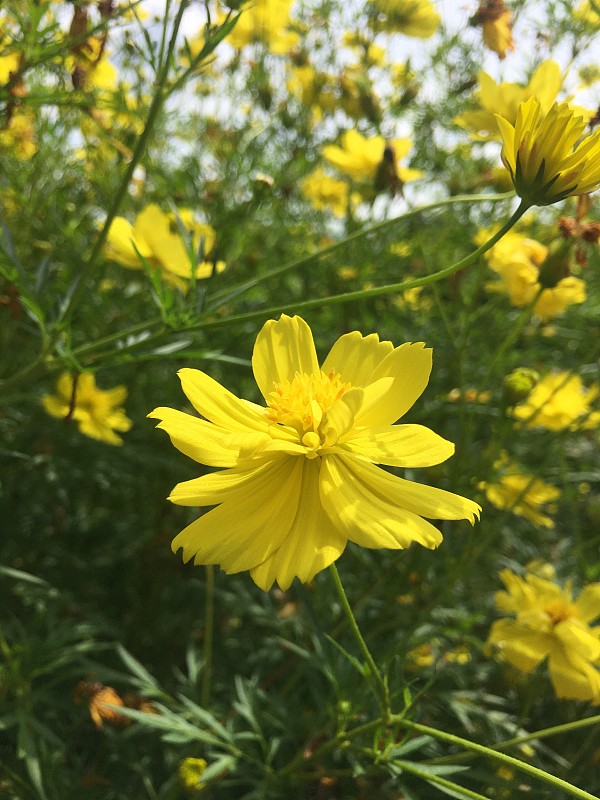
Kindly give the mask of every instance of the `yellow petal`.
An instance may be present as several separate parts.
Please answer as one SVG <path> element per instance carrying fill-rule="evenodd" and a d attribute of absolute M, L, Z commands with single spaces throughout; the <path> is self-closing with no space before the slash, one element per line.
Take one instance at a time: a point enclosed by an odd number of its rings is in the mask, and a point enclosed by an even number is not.
<path fill-rule="evenodd" d="M 174 552 L 183 547 L 183 556 L 186 561 L 195 556 L 195 564 L 218 564 L 225 572 L 232 573 L 257 567 L 282 545 L 293 525 L 297 512 L 301 486 L 303 458 L 288 458 L 278 460 L 276 473 L 251 470 L 246 481 L 230 494 L 227 500 L 195 521 L 175 537 L 172 546 Z"/>
<path fill-rule="evenodd" d="M 358 435 L 351 433 L 345 443 L 346 447 L 352 454 L 360 456 L 374 463 L 407 468 L 426 467 L 441 463 L 453 455 L 455 448 L 453 444 L 424 426 L 411 424 L 406 424 L 380 428 L 373 428 L 360 431 Z"/>
<path fill-rule="evenodd" d="M 374 465 L 357 458 L 340 456 L 347 468 L 352 472 L 354 479 L 359 481 L 373 492 L 392 504 L 401 506 L 412 513 L 432 519 L 466 519 L 473 523 L 479 516 L 481 509 L 479 505 L 468 499 L 447 491 L 400 478 Z"/>
<path fill-rule="evenodd" d="M 343 381 L 348 382 L 355 386 L 364 387 L 371 382 L 371 375 L 387 355 L 394 350 L 392 343 L 388 341 L 380 342 L 377 334 L 371 334 L 363 337 L 357 330 L 344 335 L 335 342 L 323 364 L 322 370 L 328 374 L 332 371 L 340 374 Z"/>
<path fill-rule="evenodd" d="M 574 604 L 578 612 L 579 618 L 584 622 L 591 622 L 600 616 L 600 583 L 595 583 L 587 586 L 582 590 Z"/>
<path fill-rule="evenodd" d="M 249 402 L 238 398 L 216 381 L 206 374 L 198 370 L 188 368 L 184 368 L 178 372 L 184 392 L 195 409 L 204 417 L 215 424 L 232 431 L 246 432 L 251 431 L 266 431 L 268 427 L 264 409 Z"/>
<path fill-rule="evenodd" d="M 339 520 L 340 526 L 349 540 L 366 547 L 399 549 L 407 547 L 414 541 L 432 549 L 438 546 L 442 540 L 441 534 L 434 526 L 399 505 L 388 501 L 373 491 L 372 487 L 354 474 L 350 466 L 355 466 L 355 462 L 336 456 L 325 456 L 323 460 L 321 475 L 321 495 L 325 509 L 332 521 Z"/>
<path fill-rule="evenodd" d="M 425 349 L 424 343 L 405 343 L 386 355 L 370 376 L 371 383 L 383 378 L 390 377 L 394 379 L 392 385 L 382 393 L 378 403 L 365 413 L 357 415 L 356 424 L 367 427 L 378 427 L 393 424 L 409 410 L 422 393 L 427 385 L 432 366 L 432 349 Z"/>
<path fill-rule="evenodd" d="M 311 375 L 320 372 L 311 330 L 305 321 L 298 316 L 292 317 L 282 314 L 279 320 L 268 320 L 257 336 L 252 357 L 252 366 L 257 384 L 264 398 L 268 399 L 269 395 L 273 390 L 273 384 L 292 380 L 297 372 Z"/>
<path fill-rule="evenodd" d="M 497 620 L 492 626 L 487 642 L 498 645 L 502 657 L 512 665 L 524 672 L 531 672 L 548 654 L 552 645 L 552 635 L 532 630 L 529 626 L 524 626 L 513 620 Z"/>
<path fill-rule="evenodd" d="M 569 657 L 575 654 L 589 661 L 597 661 L 600 657 L 600 640 L 586 626 L 579 624 L 574 620 L 568 619 L 558 623 L 553 630 L 556 636 L 561 642 Z"/>
<path fill-rule="evenodd" d="M 250 483 L 254 483 L 258 480 L 275 480 L 279 472 L 279 464 L 277 460 L 270 460 L 251 468 L 246 467 L 227 469 L 205 475 L 201 477 L 179 483 L 173 489 L 168 499 L 175 504 L 186 506 L 213 506 L 234 498 L 240 489 L 244 489 Z"/>
<path fill-rule="evenodd" d="M 186 413 L 166 407 L 159 407 L 150 413 L 147 417 L 161 420 L 157 427 L 166 431 L 175 447 L 195 461 L 215 467 L 233 467 L 238 465 L 241 456 L 247 458 L 259 451 L 271 441 L 269 435 L 251 431 L 241 432 L 231 432 Z"/>
<path fill-rule="evenodd" d="M 593 666 L 582 660 L 576 660 L 575 664 L 559 646 L 555 646 L 550 655 L 549 664 L 551 681 L 557 696 L 562 698 L 592 701 L 596 703 L 600 703 L 600 672 Z"/>
<path fill-rule="evenodd" d="M 295 520 L 285 540 L 278 549 L 261 564 L 251 571 L 251 576 L 260 588 L 268 592 L 275 580 L 281 589 L 286 591 L 296 576 L 303 583 L 310 581 L 319 572 L 335 561 L 344 551 L 347 539 L 330 520 L 322 507 L 319 491 L 319 462 L 304 459 L 301 491 Z"/>

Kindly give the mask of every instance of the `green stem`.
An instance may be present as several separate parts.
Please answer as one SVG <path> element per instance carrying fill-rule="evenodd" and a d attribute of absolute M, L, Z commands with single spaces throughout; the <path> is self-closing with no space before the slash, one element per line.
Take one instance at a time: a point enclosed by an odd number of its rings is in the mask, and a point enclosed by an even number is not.
<path fill-rule="evenodd" d="M 212 673 L 213 642 L 214 636 L 214 590 L 215 586 L 214 569 L 214 565 L 206 565 L 205 570 L 206 579 L 205 592 L 204 644 L 204 666 L 202 682 L 201 699 L 203 708 L 208 708 L 210 697 L 210 693 Z"/>
<path fill-rule="evenodd" d="M 384 721 L 390 715 L 390 702 L 388 686 L 375 662 L 373 657 L 361 633 L 344 589 L 335 562 L 329 568 L 338 595 L 354 636 L 363 654 L 369 668 L 371 678 L 374 684 L 374 688 L 380 702 L 383 713 Z"/>
<path fill-rule="evenodd" d="M 493 749 L 443 731 L 410 721 L 399 715 L 393 715 L 390 722 L 409 729 L 458 746 L 464 749 L 480 754 L 518 770 L 564 791 L 580 800 L 598 800 L 598 797 L 536 767 L 513 757 L 497 751 Z"/>
<path fill-rule="evenodd" d="M 188 6 L 189 0 L 181 0 L 174 22 L 170 40 L 160 73 L 157 78 L 155 91 L 143 132 L 137 142 L 130 162 L 118 188 L 113 203 L 109 209 L 103 226 L 87 261 L 83 266 L 79 274 L 78 279 L 64 310 L 60 321 L 62 326 L 69 322 L 86 288 L 87 281 L 93 272 L 108 235 L 111 224 L 116 216 L 127 191 L 135 170 L 143 155 L 160 110 L 167 95 L 164 90 L 176 45 L 178 33 L 184 12 Z"/>
<path fill-rule="evenodd" d="M 428 782 L 445 788 L 461 794 L 463 796 L 472 800 L 489 800 L 489 798 L 474 791 L 468 789 L 458 784 L 428 771 L 419 769 L 417 764 L 400 760 L 395 760 L 391 763 L 398 766 L 404 771 L 422 778 Z"/>
<path fill-rule="evenodd" d="M 313 261 L 328 256 L 345 247 L 352 242 L 381 232 L 399 223 L 433 210 L 455 204 L 486 202 L 496 202 L 514 197 L 514 192 L 495 195 L 458 195 L 440 200 L 425 206 L 416 207 L 391 219 L 387 219 L 357 231 L 332 244 L 313 252 L 306 256 L 287 263 L 262 275 L 260 275 L 241 284 L 232 289 L 224 290 L 213 295 L 209 310 L 213 310 L 248 290 L 257 286 L 264 282 L 293 270 L 305 267 Z"/>
<path fill-rule="evenodd" d="M 474 263 L 509 231 L 530 207 L 523 199 L 520 205 L 510 218 L 491 238 L 470 254 L 457 262 L 430 275 L 396 283 L 326 297 L 291 303 L 256 311 L 230 316 L 224 318 L 202 321 L 190 326 L 187 330 L 228 327 L 233 323 L 269 317 L 288 311 L 298 311 L 317 307 L 322 308 L 327 305 L 344 303 L 394 293 L 402 292 L 412 288 L 428 285 L 448 277 Z M 295 267 L 304 262 L 294 262 Z M 365 232 L 361 230 L 360 235 L 364 236 Z M 349 239 L 343 240 L 346 244 Z"/>

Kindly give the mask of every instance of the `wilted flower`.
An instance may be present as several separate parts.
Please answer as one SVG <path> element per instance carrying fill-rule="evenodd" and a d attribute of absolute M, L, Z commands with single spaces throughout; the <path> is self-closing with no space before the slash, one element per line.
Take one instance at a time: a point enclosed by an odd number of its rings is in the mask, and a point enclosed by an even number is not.
<path fill-rule="evenodd" d="M 469 131 L 472 137 L 477 140 L 501 139 L 500 132 L 496 119 L 498 115 L 512 124 L 516 122 L 519 104 L 531 97 L 537 98 L 543 110 L 548 111 L 561 88 L 563 79 L 559 65 L 550 60 L 539 65 L 533 73 L 529 83 L 525 86 L 515 83 L 504 82 L 498 83 L 488 74 L 482 71 L 478 75 L 479 89 L 476 94 L 475 99 L 480 107 L 478 110 L 468 111 L 455 118 L 454 122 Z"/>
<path fill-rule="evenodd" d="M 577 114 L 567 103 L 555 104 L 546 114 L 537 100 L 533 97 L 520 105 L 514 126 L 504 118 L 496 116 L 503 140 L 502 159 L 512 178 L 517 194 L 531 205 L 549 205 L 570 196 L 590 193 L 600 186 L 600 131 L 596 131 L 579 141 L 587 125 L 586 118 Z"/>
<path fill-rule="evenodd" d="M 420 171 L 400 166 L 398 162 L 408 154 L 412 146 L 410 139 L 399 139 L 388 142 L 382 137 L 377 135 L 367 138 L 355 130 L 349 130 L 342 135 L 342 147 L 334 145 L 328 145 L 323 148 L 323 155 L 328 162 L 356 181 L 375 182 L 378 172 L 386 157 L 386 148 L 391 155 L 391 167 L 401 182 L 405 183 L 421 176 Z"/>
<path fill-rule="evenodd" d="M 127 396 L 126 386 L 118 386 L 108 390 L 101 390 L 96 386 L 95 377 L 92 373 L 83 373 L 77 376 L 75 384 L 72 374 L 62 373 L 57 382 L 56 395 L 43 395 L 42 402 L 45 409 L 52 416 L 65 419 L 72 419 L 77 422 L 80 432 L 89 437 L 113 445 L 120 445 L 124 442 L 116 432 L 126 432 L 131 428 L 132 422 L 121 407 Z"/>
<path fill-rule="evenodd" d="M 555 583 L 528 572 L 524 579 L 506 568 L 499 575 L 507 590 L 496 593 L 496 606 L 503 613 L 515 615 L 516 619 L 501 619 L 493 624 L 488 639 L 488 645 L 497 645 L 499 656 L 521 671 L 529 673 L 547 657 L 552 684 L 557 697 L 600 703 L 600 627 L 591 627 L 590 623 L 600 616 L 600 582 L 586 586 L 574 601 L 569 583 L 564 589 Z"/>
<path fill-rule="evenodd" d="M 538 296 L 541 286 L 540 275 L 549 256 L 549 248 L 535 240 L 512 231 L 486 252 L 485 257 L 492 270 L 499 276 L 499 280 L 486 284 L 486 289 L 508 295 L 511 303 L 518 308 L 528 306 L 538 295 L 531 312 L 545 322 L 564 312 L 569 305 L 585 302 L 586 290 L 584 281 L 568 274 L 568 255 L 565 253 L 562 265 L 564 277 L 556 280 L 551 288 L 544 288 Z M 489 232 L 485 231 L 478 236 L 477 241 L 481 242 L 489 238 Z"/>
<path fill-rule="evenodd" d="M 421 343 L 395 346 L 374 334 L 364 337 L 357 331 L 341 336 L 319 368 L 311 330 L 302 318 L 283 316 L 277 321 L 267 321 L 257 337 L 252 360 L 254 375 L 266 405 L 240 400 L 203 372 L 186 368 L 179 372 L 185 394 L 204 420 L 170 408 L 158 408 L 151 413 L 178 449 L 201 463 L 225 469 L 176 485 L 169 499 L 180 505 L 217 506 L 187 527 L 174 539 L 173 550 L 182 547 L 185 561 L 194 557 L 197 564 L 219 564 L 228 574 L 250 569 L 253 580 L 266 591 L 276 582 L 285 591 L 296 576 L 305 583 L 340 557 L 348 541 L 370 548 L 402 549 L 414 541 L 432 549 L 443 540 L 439 531 L 423 518 L 474 520 L 481 509 L 476 503 L 447 491 L 404 480 L 375 465 L 412 468 L 440 464 L 452 455 L 454 446 L 424 426 L 410 424 L 392 425 L 413 406 L 427 384 L 432 362 L 431 352 Z"/>
<path fill-rule="evenodd" d="M 494 464 L 494 468 L 499 474 L 493 482 L 482 482 L 478 485 L 485 493 L 487 500 L 500 510 L 507 510 L 530 521 L 533 525 L 546 528 L 554 528 L 554 521 L 543 512 L 547 505 L 555 502 L 560 497 L 560 490 L 556 487 L 546 483 L 540 479 L 520 471 L 517 465 L 512 462 L 504 455 Z"/>
<path fill-rule="evenodd" d="M 596 384 L 587 389 L 578 375 L 564 372 L 550 374 L 538 381 L 525 401 L 515 406 L 512 412 L 513 416 L 528 428 L 542 427 L 556 431 L 568 429 L 573 430 L 589 429 L 597 427 L 600 423 L 600 411 L 591 411 L 592 404 L 598 396 L 600 389 Z"/>
<path fill-rule="evenodd" d="M 500 59 L 504 59 L 508 51 L 515 51 L 512 35 L 512 13 L 504 4 L 504 0 L 482 0 L 479 9 L 471 20 L 471 24 L 482 26 L 484 44 L 491 50 L 497 53 Z"/>

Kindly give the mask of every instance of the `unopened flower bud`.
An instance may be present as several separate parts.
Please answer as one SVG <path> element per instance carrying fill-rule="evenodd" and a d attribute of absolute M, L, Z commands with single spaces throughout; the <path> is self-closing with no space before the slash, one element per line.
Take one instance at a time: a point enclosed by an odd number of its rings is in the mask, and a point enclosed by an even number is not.
<path fill-rule="evenodd" d="M 540 376 L 536 371 L 528 368 L 517 368 L 503 379 L 503 390 L 506 401 L 509 405 L 525 400 L 529 395 L 539 380 Z"/>
<path fill-rule="evenodd" d="M 551 245 L 548 254 L 540 267 L 538 280 L 540 285 L 545 289 L 552 289 L 564 278 L 570 276 L 570 266 L 573 246 L 570 240 L 560 240 Z"/>

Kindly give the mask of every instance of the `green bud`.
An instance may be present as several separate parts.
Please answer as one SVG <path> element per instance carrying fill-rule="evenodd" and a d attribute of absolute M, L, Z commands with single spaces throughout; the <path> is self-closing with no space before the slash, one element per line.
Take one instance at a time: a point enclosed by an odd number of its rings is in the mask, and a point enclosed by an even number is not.
<path fill-rule="evenodd" d="M 539 373 L 534 370 L 527 368 L 517 368 L 503 379 L 503 390 L 505 399 L 508 405 L 523 401 L 528 397 L 540 378 Z"/>
<path fill-rule="evenodd" d="M 550 246 L 548 254 L 540 267 L 538 280 L 541 286 L 546 289 L 552 289 L 564 278 L 570 276 L 570 266 L 573 247 L 572 240 L 561 239 Z"/>

